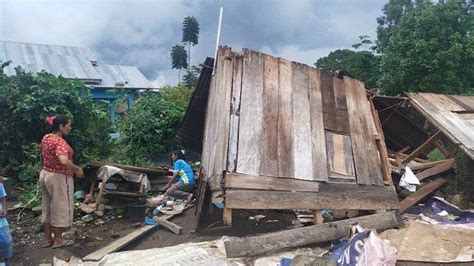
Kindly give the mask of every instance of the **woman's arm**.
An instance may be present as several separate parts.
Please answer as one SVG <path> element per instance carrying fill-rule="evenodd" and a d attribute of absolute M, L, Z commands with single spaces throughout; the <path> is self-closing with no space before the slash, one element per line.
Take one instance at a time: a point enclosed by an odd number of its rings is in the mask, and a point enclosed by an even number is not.
<path fill-rule="evenodd" d="M 76 165 L 70 160 L 68 158 L 66 155 L 59 155 L 58 157 L 59 161 L 66 169 L 71 170 L 75 173 L 77 177 L 83 177 L 84 175 L 82 168 Z"/>
<path fill-rule="evenodd" d="M 172 178 L 170 180 L 166 186 L 165 189 L 166 190 L 171 187 L 171 185 L 175 182 L 177 177 L 179 173 L 178 171 L 174 171 Z"/>

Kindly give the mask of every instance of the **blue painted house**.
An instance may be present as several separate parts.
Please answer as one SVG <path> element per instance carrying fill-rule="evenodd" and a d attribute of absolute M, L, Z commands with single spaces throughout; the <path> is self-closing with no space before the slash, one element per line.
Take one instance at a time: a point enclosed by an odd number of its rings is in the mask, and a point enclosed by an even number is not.
<path fill-rule="evenodd" d="M 15 75 L 14 67 L 21 66 L 26 72 L 36 73 L 43 70 L 55 75 L 60 75 L 68 79 L 79 79 L 92 88 L 92 98 L 99 100 L 105 100 L 109 102 L 109 113 L 113 124 L 115 122 L 116 110 L 116 102 L 119 96 L 119 94 L 110 90 L 119 88 L 125 91 L 127 96 L 127 107 L 131 108 L 139 90 L 144 90 L 155 89 L 151 83 L 136 66 L 110 65 L 99 63 L 95 55 L 89 48 L 53 45 L 27 43 L 10 41 L 0 41 L 0 61 L 11 61 L 10 65 L 3 70 L 8 75 Z"/>

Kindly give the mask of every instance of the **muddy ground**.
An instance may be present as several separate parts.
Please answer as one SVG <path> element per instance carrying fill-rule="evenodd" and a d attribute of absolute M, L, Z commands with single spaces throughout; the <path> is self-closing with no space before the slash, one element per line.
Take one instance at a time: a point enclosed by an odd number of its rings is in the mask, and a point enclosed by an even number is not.
<path fill-rule="evenodd" d="M 30 209 L 24 210 L 18 223 L 18 214 L 21 209 L 16 209 L 9 212 L 8 216 L 14 240 L 14 256 L 11 261 L 15 265 L 37 265 L 43 263 L 52 263 L 54 256 L 67 261 L 72 256 L 81 258 L 112 242 L 117 238 L 125 235 L 143 226 L 143 222 L 129 220 L 118 215 L 105 215 L 101 217 L 96 217 L 90 223 L 83 223 L 80 218 L 84 215 L 80 210 L 76 208 L 76 221 L 74 227 L 76 231 L 74 246 L 58 249 L 42 248 L 42 233 L 40 229 L 40 215 L 35 213 Z M 125 247 L 121 250 L 139 250 L 169 246 L 189 242 L 207 241 L 219 238 L 223 235 L 243 236 L 252 234 L 282 230 L 292 226 L 294 216 L 291 212 L 268 211 L 248 211 L 234 212 L 234 227 L 239 229 L 226 230 L 218 232 L 208 233 L 195 232 L 194 228 L 196 220 L 195 213 L 195 207 L 180 215 L 175 217 L 171 221 L 184 228 L 182 234 L 177 235 L 161 227 L 149 233 Z M 217 223 L 214 227 L 222 226 L 218 219 L 223 215 L 216 209 L 213 214 L 217 219 Z M 14 197 L 9 200 L 8 205 L 11 209 L 17 202 Z M 266 217 L 258 219 L 253 218 L 259 214 Z"/>

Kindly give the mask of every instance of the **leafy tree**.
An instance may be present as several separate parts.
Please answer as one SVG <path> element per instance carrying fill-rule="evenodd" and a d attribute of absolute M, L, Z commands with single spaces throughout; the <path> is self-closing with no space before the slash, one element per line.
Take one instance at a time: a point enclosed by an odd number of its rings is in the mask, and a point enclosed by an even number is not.
<path fill-rule="evenodd" d="M 90 93 L 90 89 L 81 82 L 76 80 L 69 80 L 49 74 L 43 71 L 35 75 L 27 73 L 20 68 L 16 68 L 16 74 L 8 77 L 3 71 L 4 63 L 0 71 L 0 167 L 20 167 L 20 178 L 33 177 L 38 171 L 36 167 L 39 163 L 39 148 L 38 144 L 43 136 L 48 130 L 44 120 L 48 115 L 60 113 L 68 115 L 73 121 L 73 132 L 68 138 L 68 142 L 75 151 L 74 158 L 75 162 L 82 164 L 92 158 L 97 159 L 107 156 L 110 127 L 109 117 L 105 109 L 101 108 L 100 103 L 93 101 Z"/>
<path fill-rule="evenodd" d="M 122 136 L 120 147 L 121 153 L 117 154 L 113 160 L 122 163 L 145 165 L 150 164 L 148 159 L 149 155 L 165 153 L 175 149 L 177 144 L 174 141 L 175 136 L 181 125 L 181 120 L 185 113 L 190 98 L 192 93 L 192 89 L 185 87 L 166 87 L 160 89 L 160 93 L 149 93 L 140 97 L 134 107 L 128 111 L 126 117 L 119 126 Z"/>
<path fill-rule="evenodd" d="M 379 68 L 380 57 L 368 51 L 354 51 L 346 49 L 340 49 L 329 53 L 328 56 L 318 59 L 315 66 L 321 69 L 331 72 L 338 70 L 343 70 L 351 74 L 355 78 L 365 82 L 368 87 L 374 88 L 380 73 Z"/>
<path fill-rule="evenodd" d="M 196 18 L 194 17 L 189 16 L 184 19 L 183 23 L 182 34 L 182 42 L 187 43 L 188 45 L 188 66 L 190 66 L 191 54 L 190 49 L 192 43 L 193 47 L 194 45 L 198 44 L 199 33 L 200 29 L 199 24 Z"/>
<path fill-rule="evenodd" d="M 390 28 L 385 36 L 378 41 L 382 44 L 381 75 L 379 83 L 383 93 L 393 95 L 408 91 L 418 91 L 454 94 L 472 93 L 474 70 L 474 38 L 472 34 L 474 23 L 470 2 L 450 0 L 434 4 L 428 1 L 417 1 L 416 6 L 403 13 Z M 397 1 L 390 1 L 388 5 Z"/>
<path fill-rule="evenodd" d="M 172 61 L 172 68 L 174 69 L 178 69 L 178 78 L 179 82 L 181 80 L 180 71 L 182 69 L 187 69 L 188 65 L 187 60 L 187 55 L 184 46 L 179 45 L 175 45 L 172 49 L 171 55 Z"/>
<path fill-rule="evenodd" d="M 397 26 L 403 16 L 413 10 L 416 4 L 414 0 L 389 0 L 388 4 L 385 4 L 382 10 L 383 11 L 383 15 L 377 18 L 378 27 L 377 28 L 377 40 L 376 42 L 378 51 L 382 53 L 387 46 L 388 46 L 390 38 L 392 34 L 393 29 Z"/>
<path fill-rule="evenodd" d="M 199 77 L 200 71 L 201 71 L 199 67 L 193 66 L 191 66 L 191 67 L 183 77 L 182 82 L 183 80 L 183 84 L 189 88 L 194 88 L 197 84 Z"/>

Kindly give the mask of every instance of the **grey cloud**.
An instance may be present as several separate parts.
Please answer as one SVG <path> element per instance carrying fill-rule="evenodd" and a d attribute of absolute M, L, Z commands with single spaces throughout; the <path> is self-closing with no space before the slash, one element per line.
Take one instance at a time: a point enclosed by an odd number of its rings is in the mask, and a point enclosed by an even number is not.
<path fill-rule="evenodd" d="M 187 1 L 183 0 L 169 1 L 105 1 L 24 1 L 0 0 L 0 39 L 66 45 L 91 47 L 97 54 L 100 60 L 109 64 L 137 65 L 150 80 L 155 80 L 156 84 L 174 84 L 177 80 L 177 72 L 170 70 L 170 48 L 181 41 L 181 26 L 183 18 L 189 15 L 197 17 L 201 27 L 199 44 L 192 48 L 192 64 L 199 64 L 206 57 L 214 54 L 219 6 L 225 6 L 221 42 L 237 50 L 244 47 L 263 51 L 307 64 L 311 64 L 334 49 L 348 47 L 357 40 L 357 36 L 366 34 L 375 37 L 376 17 L 381 14 L 381 9 L 385 1 L 371 0 L 360 1 L 352 0 L 331 0 L 312 1 L 308 0 L 216 1 L 209 0 Z"/>

